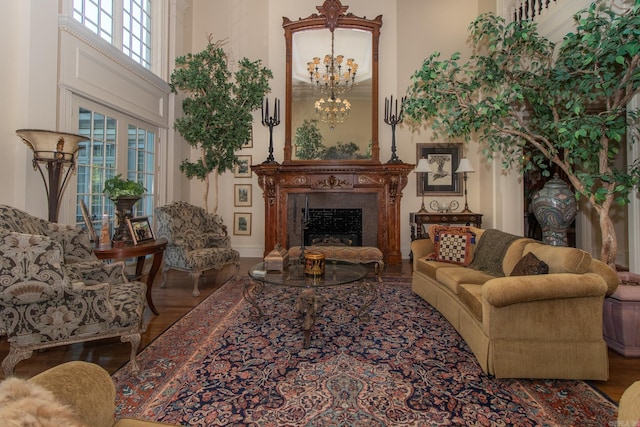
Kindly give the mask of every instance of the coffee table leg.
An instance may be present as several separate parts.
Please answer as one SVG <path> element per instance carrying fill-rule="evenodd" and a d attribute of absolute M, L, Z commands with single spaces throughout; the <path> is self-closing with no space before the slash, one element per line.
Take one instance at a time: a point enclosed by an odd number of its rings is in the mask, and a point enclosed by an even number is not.
<path fill-rule="evenodd" d="M 261 309 L 258 304 L 256 296 L 261 294 L 264 288 L 264 284 L 261 281 L 247 280 L 243 288 L 243 296 L 246 301 L 249 302 L 256 311 L 259 318 L 263 316 L 263 313 Z"/>
<path fill-rule="evenodd" d="M 375 283 L 370 282 L 366 280 L 362 280 L 361 293 L 367 298 L 364 303 L 358 312 L 358 318 L 367 321 L 371 319 L 371 316 L 368 310 L 369 308 L 378 297 L 378 289 Z"/>
<path fill-rule="evenodd" d="M 304 348 L 307 349 L 310 347 L 310 341 L 311 335 L 318 313 L 321 309 L 324 302 L 324 297 L 320 295 L 313 289 L 305 289 L 300 295 L 296 304 L 297 311 L 304 316 L 303 319 Z"/>

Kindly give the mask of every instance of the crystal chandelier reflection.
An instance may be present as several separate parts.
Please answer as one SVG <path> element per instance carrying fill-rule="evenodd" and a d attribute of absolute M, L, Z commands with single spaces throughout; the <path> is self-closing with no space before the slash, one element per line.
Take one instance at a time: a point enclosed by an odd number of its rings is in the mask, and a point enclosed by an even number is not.
<path fill-rule="evenodd" d="M 323 60 L 319 57 L 314 57 L 312 61 L 307 63 L 310 81 L 315 87 L 321 90 L 325 93 L 332 95 L 345 92 L 354 86 L 358 65 L 352 58 L 347 59 L 345 64 L 344 55 L 334 56 L 334 32 L 331 30 L 331 54 L 325 55 Z"/>
<path fill-rule="evenodd" d="M 345 98 L 336 97 L 333 93 L 332 96 L 326 98 L 321 98 L 315 102 L 315 111 L 321 121 L 329 124 L 330 128 L 334 129 L 335 125 L 343 122 L 348 117 L 351 107 L 350 102 Z"/>

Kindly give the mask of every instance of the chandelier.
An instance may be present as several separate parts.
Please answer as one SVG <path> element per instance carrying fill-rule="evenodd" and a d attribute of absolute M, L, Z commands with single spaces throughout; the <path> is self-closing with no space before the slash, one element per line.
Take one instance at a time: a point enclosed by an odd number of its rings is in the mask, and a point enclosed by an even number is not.
<path fill-rule="evenodd" d="M 331 129 L 334 129 L 335 125 L 344 121 L 348 117 L 351 107 L 350 102 L 345 98 L 336 97 L 332 93 L 332 96 L 326 98 L 321 98 L 315 102 L 315 111 L 322 122 L 328 123 Z"/>
<path fill-rule="evenodd" d="M 358 65 L 352 57 L 345 61 L 343 55 L 334 56 L 334 32 L 331 30 L 331 53 L 324 56 L 323 60 L 319 57 L 314 57 L 312 61 L 307 63 L 310 81 L 315 87 L 330 95 L 343 92 L 350 89 L 354 86 Z"/>

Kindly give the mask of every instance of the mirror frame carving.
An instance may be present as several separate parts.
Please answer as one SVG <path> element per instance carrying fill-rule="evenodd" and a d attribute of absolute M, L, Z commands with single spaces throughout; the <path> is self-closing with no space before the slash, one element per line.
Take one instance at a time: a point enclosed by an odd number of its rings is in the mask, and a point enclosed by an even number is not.
<path fill-rule="evenodd" d="M 283 163 L 308 164 L 318 165 L 325 164 L 379 164 L 378 117 L 378 65 L 380 29 L 382 25 L 382 14 L 372 20 L 356 16 L 351 13 L 346 13 L 348 6 L 343 6 L 339 0 L 327 0 L 320 6 L 315 6 L 319 13 L 314 13 L 306 18 L 301 18 L 296 21 L 291 21 L 288 17 L 283 17 L 283 26 L 285 34 L 286 52 L 286 85 L 285 108 L 285 138 Z M 300 31 L 314 29 L 328 29 L 333 32 L 336 28 L 347 29 L 357 29 L 371 32 L 372 40 L 372 100 L 371 159 L 361 160 L 352 159 L 348 160 L 292 160 L 292 91 L 293 87 L 292 60 L 292 46 L 293 34 Z"/>

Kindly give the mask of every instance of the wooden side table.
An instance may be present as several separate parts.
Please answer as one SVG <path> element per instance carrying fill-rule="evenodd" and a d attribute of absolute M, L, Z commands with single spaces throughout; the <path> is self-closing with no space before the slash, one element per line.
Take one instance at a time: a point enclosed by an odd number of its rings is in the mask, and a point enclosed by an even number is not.
<path fill-rule="evenodd" d="M 146 297 L 149 307 L 154 314 L 158 315 L 159 313 L 153 304 L 151 291 L 155 277 L 162 263 L 163 258 L 163 254 L 168 242 L 165 237 L 151 241 L 140 243 L 136 245 L 128 244 L 123 247 L 118 248 L 112 247 L 95 247 L 94 251 L 97 257 L 102 260 L 109 259 L 123 259 L 137 257 L 135 274 L 139 278 L 142 274 L 145 258 L 148 255 L 153 255 L 152 265 L 147 277 L 146 284 L 147 284 Z"/>

